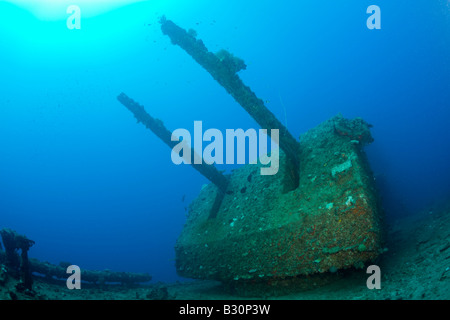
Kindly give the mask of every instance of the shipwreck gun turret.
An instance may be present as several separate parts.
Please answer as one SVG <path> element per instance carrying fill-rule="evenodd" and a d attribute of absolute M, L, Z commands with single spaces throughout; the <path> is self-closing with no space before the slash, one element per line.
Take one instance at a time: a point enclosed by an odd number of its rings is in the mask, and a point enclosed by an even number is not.
<path fill-rule="evenodd" d="M 219 280 L 239 294 L 252 295 L 265 292 L 278 294 L 290 289 L 309 288 L 328 281 L 330 274 L 335 275 L 337 270 L 355 267 L 360 268 L 367 262 L 375 259 L 381 253 L 381 235 L 380 210 L 372 173 L 363 149 L 364 145 L 373 141 L 370 131 L 370 125 L 360 118 L 349 120 L 340 115 L 334 117 L 305 133 L 297 141 L 248 86 L 243 83 L 236 73 L 246 68 L 245 62 L 223 49 L 215 54 L 209 51 L 193 30 L 188 32 L 164 17 L 160 20 L 162 32 L 170 37 L 172 43 L 182 48 L 197 62 L 268 132 L 272 129 L 279 129 L 280 163 L 278 174 L 265 176 L 257 174 L 262 164 L 247 164 L 234 171 L 230 176 L 223 177 L 215 173 L 211 175 L 205 174 L 216 169 L 198 170 L 214 183 L 202 188 L 199 196 L 190 205 L 188 218 L 175 247 L 177 271 L 179 275 L 190 278 Z M 118 99 L 133 112 L 135 116 L 170 146 L 168 139 L 170 132 L 162 127 L 161 123 L 150 119 L 124 94 Z"/>

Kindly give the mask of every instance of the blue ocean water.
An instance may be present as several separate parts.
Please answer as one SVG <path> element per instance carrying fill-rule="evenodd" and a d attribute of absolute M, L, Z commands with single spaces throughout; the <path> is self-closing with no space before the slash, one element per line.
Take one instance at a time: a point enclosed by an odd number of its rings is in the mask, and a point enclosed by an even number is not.
<path fill-rule="evenodd" d="M 450 5 L 448 0 L 388 1 L 384 0 L 294 1 L 201 1 L 58 1 L 11 1 L 0 1 L 0 228 L 8 227 L 37 241 L 29 256 L 52 262 L 67 261 L 87 269 L 106 269 L 151 273 L 156 281 L 176 281 L 173 247 L 185 221 L 186 207 L 208 181 L 187 165 L 176 166 L 171 161 L 169 148 L 134 119 L 131 113 L 115 99 L 122 91 L 143 105 L 154 116 L 163 120 L 168 129 L 185 128 L 193 131 L 193 120 L 202 120 L 204 128 L 258 128 L 257 124 L 194 60 L 162 34 L 158 20 L 163 14 L 185 29 L 193 28 L 211 51 L 227 50 L 246 61 L 247 69 L 238 74 L 296 137 L 340 112 L 347 118 L 361 117 L 373 125 L 374 143 L 365 149 L 380 187 L 388 218 L 410 215 L 439 199 L 450 196 L 450 128 Z M 78 5 L 81 11 L 81 30 L 71 30 L 66 25 L 68 4 Z M 381 7 L 381 30 L 369 30 L 366 25 L 368 5 Z"/>

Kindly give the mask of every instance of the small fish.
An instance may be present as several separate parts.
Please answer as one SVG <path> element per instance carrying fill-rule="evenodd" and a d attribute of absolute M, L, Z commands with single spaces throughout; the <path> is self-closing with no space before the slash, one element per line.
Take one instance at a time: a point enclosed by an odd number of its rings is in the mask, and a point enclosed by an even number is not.
<path fill-rule="evenodd" d="M 185 193 L 182 197 L 181 201 L 184 202 L 185 200 L 185 195 L 186 197 Z"/>

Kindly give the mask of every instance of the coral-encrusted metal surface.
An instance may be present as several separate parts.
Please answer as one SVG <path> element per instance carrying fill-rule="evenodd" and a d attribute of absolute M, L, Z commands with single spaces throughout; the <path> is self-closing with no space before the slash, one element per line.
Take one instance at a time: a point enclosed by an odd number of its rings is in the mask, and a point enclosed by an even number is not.
<path fill-rule="evenodd" d="M 362 148 L 364 143 L 372 141 L 368 125 L 362 119 L 348 120 L 338 116 L 325 122 L 301 136 L 300 173 L 299 188 L 283 194 L 283 182 L 289 168 L 284 165 L 285 159 L 281 153 L 279 173 L 273 176 L 260 176 L 259 165 L 246 165 L 233 172 L 228 189 L 216 217 L 212 219 L 208 218 L 218 189 L 212 184 L 203 187 L 197 199 L 191 204 L 186 224 L 176 244 L 176 264 L 178 273 L 186 278 L 213 279 L 227 282 L 244 281 L 269 282 L 301 275 L 330 272 L 354 266 L 361 267 L 368 261 L 377 257 L 380 252 L 380 229 L 378 204 L 372 175 Z"/>

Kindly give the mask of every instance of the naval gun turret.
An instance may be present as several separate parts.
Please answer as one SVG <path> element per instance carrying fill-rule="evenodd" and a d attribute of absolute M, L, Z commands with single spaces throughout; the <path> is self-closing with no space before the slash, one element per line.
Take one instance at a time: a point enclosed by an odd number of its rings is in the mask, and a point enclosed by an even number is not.
<path fill-rule="evenodd" d="M 327 281 L 338 270 L 363 267 L 365 263 L 375 260 L 381 251 L 381 234 L 380 209 L 373 177 L 363 147 L 373 141 L 370 131 L 370 125 L 361 118 L 350 120 L 338 115 L 303 134 L 298 141 L 240 78 L 237 73 L 246 68 L 245 62 L 224 50 L 214 53 L 210 52 L 194 31 L 187 31 L 163 17 L 160 21 L 162 32 L 200 64 L 249 114 L 263 129 L 278 129 L 280 153 L 278 174 L 272 175 L 259 175 L 261 164 L 247 164 L 233 171 L 231 175 L 224 175 L 212 166 L 204 163 L 194 167 L 213 183 L 202 188 L 198 197 L 190 204 L 187 221 L 176 243 L 176 267 L 179 275 L 188 278 L 217 280 L 241 294 L 253 294 L 269 289 L 274 293 L 283 292 L 283 287 L 309 288 Z M 156 121 L 139 105 L 122 93 L 118 98 L 136 117 L 172 148 L 171 132 L 163 126 L 161 121 Z"/>

